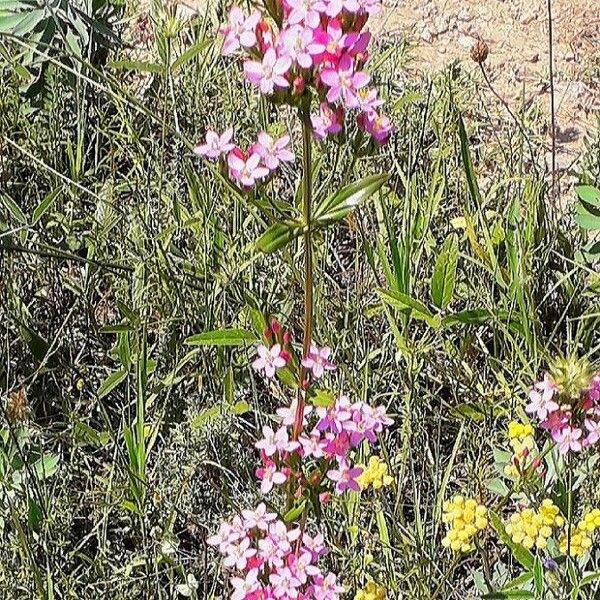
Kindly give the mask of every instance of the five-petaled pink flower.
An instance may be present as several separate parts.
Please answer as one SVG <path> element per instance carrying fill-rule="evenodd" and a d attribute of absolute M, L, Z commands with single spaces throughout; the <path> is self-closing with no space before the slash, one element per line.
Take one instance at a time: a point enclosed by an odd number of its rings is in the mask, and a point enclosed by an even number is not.
<path fill-rule="evenodd" d="M 332 103 L 341 98 L 348 108 L 353 108 L 358 106 L 358 101 L 356 95 L 358 91 L 369 83 L 371 77 L 365 72 L 361 71 L 355 72 L 352 58 L 346 54 L 340 60 L 336 68 L 328 68 L 323 70 L 321 74 L 321 81 L 328 87 L 327 100 Z"/>
<path fill-rule="evenodd" d="M 547 418 L 549 414 L 559 409 L 558 403 L 553 400 L 557 388 L 552 384 L 547 375 L 546 375 L 543 382 L 537 383 L 534 388 L 529 393 L 530 403 L 525 407 L 525 411 L 530 414 L 536 413 L 538 417 L 542 421 Z"/>
<path fill-rule="evenodd" d="M 311 371 L 313 376 L 317 379 L 321 378 L 326 371 L 336 370 L 336 366 L 328 359 L 331 354 L 331 348 L 326 346 L 319 349 L 316 345 L 312 344 L 311 343 L 308 355 L 302 359 L 302 365 L 307 369 Z"/>
<path fill-rule="evenodd" d="M 223 562 L 224 566 L 241 570 L 245 569 L 248 559 L 256 554 L 256 549 L 250 547 L 251 545 L 250 539 L 246 537 L 242 539 L 239 543 L 231 543 L 226 549 L 226 553 L 227 553 Z"/>
<path fill-rule="evenodd" d="M 273 94 L 275 87 L 284 88 L 289 87 L 289 82 L 285 76 L 291 66 L 291 58 L 287 56 L 278 57 L 273 47 L 266 50 L 261 62 L 248 60 L 244 64 L 244 70 L 247 80 L 258 86 L 263 94 L 268 95 Z"/>
<path fill-rule="evenodd" d="M 287 17 L 287 21 L 291 25 L 302 23 L 306 26 L 315 29 L 319 26 L 320 20 L 320 13 L 319 11 L 322 5 L 321 0 L 285 0 L 285 5 L 289 13 Z"/>
<path fill-rule="evenodd" d="M 285 135 L 280 138 L 275 140 L 265 132 L 261 132 L 258 136 L 258 143 L 253 146 L 254 149 L 261 157 L 265 166 L 270 170 L 274 170 L 278 168 L 281 162 L 293 162 L 295 158 L 294 153 L 288 149 L 290 139 L 289 135 Z"/>
<path fill-rule="evenodd" d="M 220 33 L 225 37 L 222 52 L 226 56 L 234 53 L 241 47 L 250 48 L 255 46 L 257 42 L 256 33 L 256 28 L 261 18 L 261 13 L 255 9 L 248 17 L 239 7 L 233 6 L 230 12 L 228 22 L 220 28 Z"/>
<path fill-rule="evenodd" d="M 341 494 L 347 490 L 358 491 L 361 489 L 357 479 L 361 474 L 363 470 L 361 467 L 353 467 L 349 465 L 344 461 L 341 461 L 338 469 L 332 469 L 327 472 L 327 477 L 336 483 L 336 488 L 337 493 Z"/>
<path fill-rule="evenodd" d="M 320 41 L 314 30 L 297 25 L 288 28 L 282 31 L 281 36 L 282 52 L 288 56 L 303 69 L 308 69 L 312 67 L 316 57 L 322 54 L 326 48 Z"/>
<path fill-rule="evenodd" d="M 265 453 L 265 456 L 270 457 L 277 453 L 293 452 L 295 450 L 300 446 L 299 442 L 290 440 L 287 428 L 288 427 L 282 426 L 275 433 L 272 428 L 268 426 L 263 426 L 263 438 L 255 443 L 255 447 Z"/>
<path fill-rule="evenodd" d="M 588 445 L 592 445 L 597 443 L 600 439 L 600 422 L 592 419 L 585 419 L 585 425 L 589 433 L 588 434 L 586 440 Z"/>
<path fill-rule="evenodd" d="M 260 154 L 253 153 L 246 159 L 240 156 L 238 152 L 233 151 L 228 154 L 228 164 L 232 177 L 245 187 L 250 188 L 259 180 L 265 177 L 269 174 L 269 169 L 260 165 L 261 159 Z"/>
<path fill-rule="evenodd" d="M 311 123 L 315 137 L 318 139 L 323 139 L 330 135 L 334 135 L 342 131 L 342 127 L 344 115 L 343 110 L 341 106 L 334 110 L 328 103 L 321 103 L 318 115 L 311 115 Z"/>
<path fill-rule="evenodd" d="M 582 450 L 582 446 L 581 439 L 582 433 L 581 429 L 567 426 L 560 431 L 553 433 L 553 437 L 558 446 L 560 454 L 565 455 L 571 450 L 575 452 L 578 452 Z"/>
<path fill-rule="evenodd" d="M 245 600 L 248 598 L 253 597 L 252 594 L 260 589 L 260 584 L 258 580 L 258 571 L 254 569 L 247 572 L 244 577 L 232 577 L 230 581 L 234 589 L 231 596 L 231 600 Z"/>
<path fill-rule="evenodd" d="M 274 485 L 281 485 L 287 481 L 287 475 L 283 471 L 279 471 L 276 464 L 272 460 L 267 460 L 263 467 L 259 467 L 256 472 L 257 477 L 261 480 L 261 492 L 264 494 L 268 494 L 272 489 Z"/>
<path fill-rule="evenodd" d="M 235 146 L 232 142 L 233 130 L 231 127 L 227 129 L 220 135 L 214 131 L 209 129 L 206 133 L 205 142 L 197 144 L 193 150 L 195 154 L 203 156 L 207 158 L 214 159 L 218 158 L 226 154 L 235 148 Z"/>
<path fill-rule="evenodd" d="M 276 369 L 286 367 L 286 359 L 281 355 L 282 349 L 280 344 L 273 345 L 270 349 L 260 343 L 257 348 L 258 357 L 253 361 L 252 366 L 256 371 L 264 371 L 266 376 L 273 379 Z"/>

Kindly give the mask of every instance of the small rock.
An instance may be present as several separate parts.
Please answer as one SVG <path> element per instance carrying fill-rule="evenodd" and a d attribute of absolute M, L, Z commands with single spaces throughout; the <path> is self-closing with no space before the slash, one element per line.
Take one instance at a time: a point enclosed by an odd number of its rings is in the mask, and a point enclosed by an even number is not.
<path fill-rule="evenodd" d="M 465 23 L 468 22 L 472 21 L 473 17 L 469 11 L 465 8 L 464 8 L 458 13 L 457 18 L 457 20 Z"/>
<path fill-rule="evenodd" d="M 469 49 L 470 49 L 473 44 L 473 40 L 472 38 L 465 35 L 461 35 L 458 39 L 458 44 L 464 48 Z"/>
<path fill-rule="evenodd" d="M 564 58 L 567 62 L 571 62 L 575 61 L 576 57 L 575 53 L 571 51 L 565 54 Z"/>
<path fill-rule="evenodd" d="M 433 32 L 426 26 L 421 33 L 420 36 L 422 40 L 428 43 L 431 43 L 435 37 Z"/>

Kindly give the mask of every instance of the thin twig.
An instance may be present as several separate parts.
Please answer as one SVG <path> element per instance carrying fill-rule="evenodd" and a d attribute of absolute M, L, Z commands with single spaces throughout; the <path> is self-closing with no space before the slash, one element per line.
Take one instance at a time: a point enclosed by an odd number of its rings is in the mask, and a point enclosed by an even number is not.
<path fill-rule="evenodd" d="M 552 198 L 554 204 L 556 201 L 556 131 L 555 108 L 554 70 L 553 57 L 553 30 L 552 7 L 552 0 L 547 0 L 548 28 L 548 58 L 549 66 L 550 88 L 551 131 L 552 161 L 551 165 L 552 171 Z"/>

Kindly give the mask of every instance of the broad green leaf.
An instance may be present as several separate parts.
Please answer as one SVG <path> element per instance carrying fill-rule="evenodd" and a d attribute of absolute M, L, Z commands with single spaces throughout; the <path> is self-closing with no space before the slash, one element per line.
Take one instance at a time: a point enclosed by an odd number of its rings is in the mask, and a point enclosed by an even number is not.
<path fill-rule="evenodd" d="M 433 328 L 439 328 L 441 320 L 439 316 L 434 316 L 424 304 L 408 295 L 397 291 L 378 289 L 377 292 L 382 300 L 394 308 L 401 310 L 407 310 L 411 312 L 411 316 L 424 321 Z"/>
<path fill-rule="evenodd" d="M 579 186 L 575 186 L 575 190 L 580 199 L 585 202 L 596 207 L 600 208 L 600 190 L 592 186 L 586 185 Z"/>
<path fill-rule="evenodd" d="M 249 403 L 245 401 L 239 401 L 231 407 L 232 414 L 237 415 L 241 415 L 246 413 L 251 412 L 252 409 Z"/>
<path fill-rule="evenodd" d="M 462 403 L 451 410 L 452 414 L 456 416 L 465 417 L 477 422 L 481 422 L 485 419 L 485 415 L 477 405 L 468 403 Z"/>
<path fill-rule="evenodd" d="M 216 405 L 203 410 L 199 414 L 194 417 L 190 423 L 190 426 L 194 429 L 200 429 L 213 420 L 220 416 L 221 410 L 220 406 Z"/>
<path fill-rule="evenodd" d="M 191 345 L 226 346 L 236 346 L 257 341 L 256 334 L 244 329 L 224 329 L 205 332 L 188 337 L 185 341 L 186 344 Z"/>
<path fill-rule="evenodd" d="M 37 460 L 32 466 L 33 471 L 38 479 L 43 480 L 47 478 L 52 476 L 56 472 L 58 463 L 60 458 L 58 455 L 47 455 Z"/>
<path fill-rule="evenodd" d="M 335 394 L 329 391 L 325 390 L 317 390 L 315 394 L 310 399 L 311 404 L 317 407 L 321 407 L 328 408 L 332 406 L 335 401 Z"/>
<path fill-rule="evenodd" d="M 485 484 L 486 488 L 498 495 L 504 497 L 509 494 L 509 490 L 503 480 L 499 478 L 494 478 L 486 481 Z"/>
<path fill-rule="evenodd" d="M 51 206 L 61 191 L 61 187 L 57 187 L 44 198 L 36 208 L 33 213 L 33 224 L 37 223 L 40 219 Z"/>
<path fill-rule="evenodd" d="M 316 209 L 314 217 L 318 225 L 322 226 L 340 220 L 346 216 L 360 204 L 364 200 L 376 193 L 383 185 L 390 176 L 386 174 L 379 174 L 366 177 L 359 181 L 346 186 L 333 195 L 324 200 Z"/>
<path fill-rule="evenodd" d="M 173 63 L 171 67 L 171 71 L 174 72 L 181 66 L 199 54 L 205 49 L 212 44 L 212 40 L 203 39 L 191 47 L 178 57 Z"/>
<path fill-rule="evenodd" d="M 305 508 L 306 504 L 306 498 L 297 506 L 288 511 L 284 516 L 283 519 L 286 523 L 289 523 L 297 520 L 303 512 Z"/>
<path fill-rule="evenodd" d="M 99 388 L 97 393 L 99 398 L 101 398 L 107 395 L 115 389 L 120 383 L 126 379 L 128 372 L 126 369 L 121 369 L 110 374 L 104 381 Z"/>
<path fill-rule="evenodd" d="M 584 576 L 581 580 L 579 586 L 583 587 L 592 583 L 595 581 L 600 580 L 600 572 L 595 572 Z"/>
<path fill-rule="evenodd" d="M 436 261 L 431 282 L 431 295 L 434 305 L 441 309 L 445 309 L 449 305 L 452 300 L 455 284 L 456 273 L 458 258 L 458 243 L 456 234 L 452 234 L 446 238 L 441 251 Z"/>
<path fill-rule="evenodd" d="M 0 33 L 11 33 L 16 36 L 24 36 L 31 32 L 45 17 L 45 9 L 37 9 L 15 13 L 0 14 Z"/>
<path fill-rule="evenodd" d="M 579 203 L 577 207 L 577 213 L 575 219 L 577 223 L 581 228 L 591 230 L 600 230 L 600 210 L 590 206 L 589 210 L 583 203 Z"/>
<path fill-rule="evenodd" d="M 514 558 L 526 568 L 530 570 L 533 568 L 534 562 L 534 555 L 528 550 L 519 544 L 514 543 L 508 534 L 499 516 L 494 511 L 489 511 L 490 522 L 500 539 L 511 551 Z"/>
<path fill-rule="evenodd" d="M 161 73 L 164 71 L 162 64 L 139 61 L 117 60 L 109 63 L 109 66 L 115 69 L 128 70 L 155 73 Z"/>
<path fill-rule="evenodd" d="M 301 223 L 294 221 L 289 222 L 277 223 L 269 227 L 265 233 L 256 241 L 256 248 L 260 251 L 266 253 L 271 253 L 283 247 L 301 235 L 305 227 Z"/>

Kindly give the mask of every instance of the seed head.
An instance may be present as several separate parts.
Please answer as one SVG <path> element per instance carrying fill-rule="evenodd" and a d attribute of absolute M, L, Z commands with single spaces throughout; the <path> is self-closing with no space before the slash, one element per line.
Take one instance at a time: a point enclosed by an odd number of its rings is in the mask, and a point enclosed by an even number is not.
<path fill-rule="evenodd" d="M 484 63 L 488 56 L 489 52 L 489 46 L 482 39 L 478 39 L 474 44 L 471 49 L 471 53 L 470 53 L 472 60 L 478 64 Z"/>

